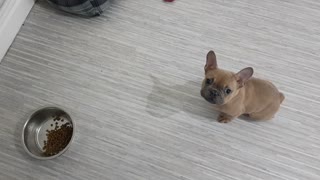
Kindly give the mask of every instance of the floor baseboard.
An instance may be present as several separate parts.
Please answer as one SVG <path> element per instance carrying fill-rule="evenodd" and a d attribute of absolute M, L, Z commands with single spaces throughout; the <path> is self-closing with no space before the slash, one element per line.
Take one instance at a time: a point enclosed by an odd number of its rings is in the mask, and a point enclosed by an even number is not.
<path fill-rule="evenodd" d="M 0 10 L 0 63 L 7 51 L 11 45 L 14 39 L 25 20 L 28 14 L 33 6 L 35 2 L 35 0 L 5 0 L 5 1 Z"/>

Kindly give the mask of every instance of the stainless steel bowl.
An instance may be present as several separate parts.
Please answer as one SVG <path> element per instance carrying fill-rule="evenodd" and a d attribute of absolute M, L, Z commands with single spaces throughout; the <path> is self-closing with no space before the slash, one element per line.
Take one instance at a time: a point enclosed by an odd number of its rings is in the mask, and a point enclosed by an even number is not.
<path fill-rule="evenodd" d="M 52 159 L 57 157 L 63 154 L 69 147 L 73 140 L 75 131 L 75 124 L 72 120 L 70 116 L 63 110 L 59 108 L 55 107 L 46 107 L 38 110 L 33 113 L 28 119 L 24 125 L 22 133 L 22 143 L 25 150 L 29 155 L 37 159 L 44 160 Z M 73 129 L 71 139 L 66 147 L 57 154 L 50 156 L 46 156 L 43 149 L 44 143 L 47 139 L 47 130 L 51 130 L 55 128 L 56 124 L 59 126 L 69 122 Z M 63 122 L 61 121 L 53 120 L 58 116 L 63 118 Z"/>

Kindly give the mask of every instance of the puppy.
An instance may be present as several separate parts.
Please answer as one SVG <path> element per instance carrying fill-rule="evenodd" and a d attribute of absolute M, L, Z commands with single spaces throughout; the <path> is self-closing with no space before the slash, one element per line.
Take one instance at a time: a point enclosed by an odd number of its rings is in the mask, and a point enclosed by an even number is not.
<path fill-rule="evenodd" d="M 241 115 L 249 116 L 251 119 L 260 120 L 268 120 L 274 117 L 285 97 L 271 82 L 264 80 L 252 77 L 253 73 L 253 68 L 249 67 L 243 69 L 237 73 L 224 70 L 218 68 L 215 53 L 212 51 L 208 51 L 206 63 L 204 68 L 205 72 L 205 77 L 202 83 L 201 96 L 207 101 L 215 105 L 220 114 L 217 120 L 222 123 L 227 123 Z"/>

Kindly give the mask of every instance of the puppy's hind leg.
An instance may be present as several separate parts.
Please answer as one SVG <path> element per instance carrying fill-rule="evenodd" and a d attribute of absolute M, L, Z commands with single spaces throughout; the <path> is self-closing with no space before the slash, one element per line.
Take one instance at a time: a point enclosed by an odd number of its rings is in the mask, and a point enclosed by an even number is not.
<path fill-rule="evenodd" d="M 250 113 L 249 116 L 251 119 L 256 120 L 268 120 L 272 119 L 278 110 L 280 106 L 280 103 L 275 103 L 268 106 L 268 107 L 263 110 L 259 112 Z"/>

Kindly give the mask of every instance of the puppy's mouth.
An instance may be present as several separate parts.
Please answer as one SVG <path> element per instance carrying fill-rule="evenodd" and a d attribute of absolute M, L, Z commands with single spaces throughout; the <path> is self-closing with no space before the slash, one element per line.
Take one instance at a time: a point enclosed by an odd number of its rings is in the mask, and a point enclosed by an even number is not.
<path fill-rule="evenodd" d="M 217 103 L 215 99 L 211 98 L 204 98 L 206 101 L 212 104 L 218 105 L 217 104 Z"/>

